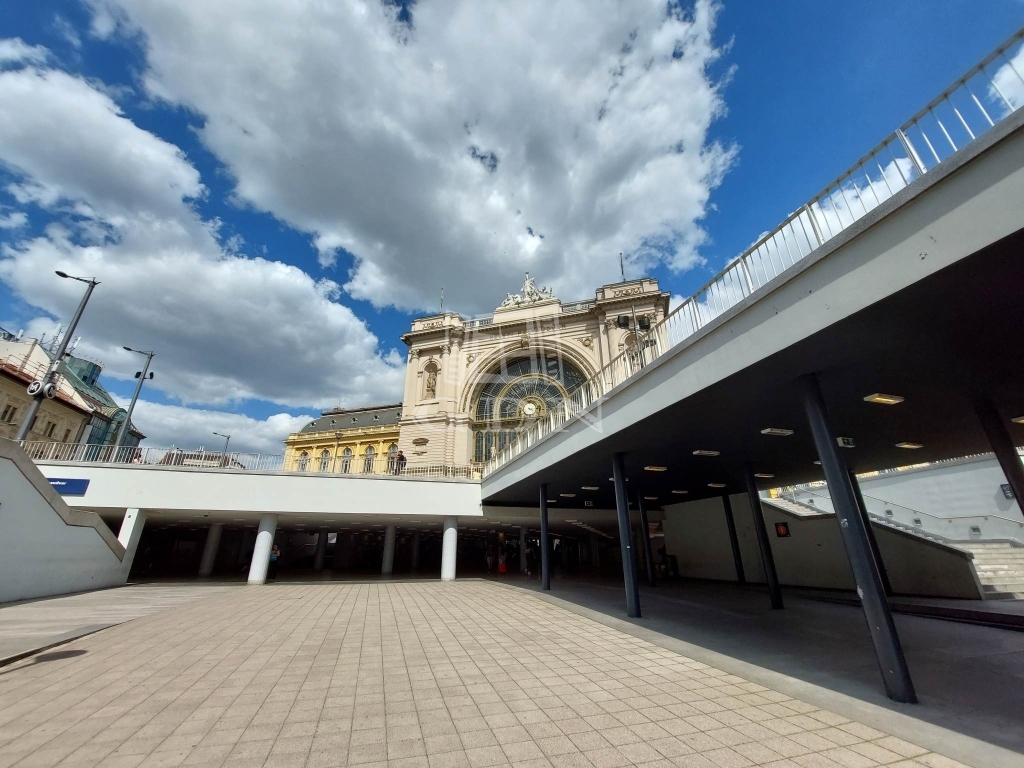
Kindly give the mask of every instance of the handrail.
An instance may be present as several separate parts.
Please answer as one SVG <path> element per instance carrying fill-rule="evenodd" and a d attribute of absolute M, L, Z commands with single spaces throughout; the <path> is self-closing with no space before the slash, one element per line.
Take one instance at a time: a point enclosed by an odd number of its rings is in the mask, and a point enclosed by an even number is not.
<path fill-rule="evenodd" d="M 968 145 L 1024 105 L 1024 97 L 1005 94 L 996 81 L 1004 75 L 1024 91 L 1024 73 L 1018 71 L 1009 52 L 1024 39 L 1023 27 L 902 125 L 773 230 L 756 241 L 750 248 L 639 338 L 639 343 L 626 349 L 575 390 L 548 418 L 542 419 L 525 429 L 519 438 L 484 462 L 484 478 L 578 416 L 613 390 L 749 296 L 770 283 L 905 188 Z M 1002 56 L 1006 61 L 994 75 L 985 69 Z M 971 86 L 986 85 L 984 90 Z"/>

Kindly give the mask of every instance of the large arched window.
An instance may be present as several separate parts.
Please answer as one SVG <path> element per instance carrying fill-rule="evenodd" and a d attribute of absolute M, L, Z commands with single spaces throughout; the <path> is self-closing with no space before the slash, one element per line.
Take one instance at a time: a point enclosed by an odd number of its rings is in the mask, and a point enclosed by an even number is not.
<path fill-rule="evenodd" d="M 351 448 L 347 447 L 341 453 L 341 473 L 347 473 L 351 472 L 352 461 L 353 457 L 353 452 Z"/>
<path fill-rule="evenodd" d="M 502 361 L 497 368 L 484 376 L 484 382 L 474 406 L 474 460 L 483 461 L 518 440 L 522 430 L 535 421 L 546 416 L 585 383 L 585 377 L 574 365 L 555 355 L 528 357 Z"/>
<path fill-rule="evenodd" d="M 388 449 L 387 456 L 387 472 L 390 474 L 394 474 L 397 468 L 396 461 L 398 450 L 398 446 L 395 444 L 391 444 Z"/>
<path fill-rule="evenodd" d="M 308 471 L 309 463 L 309 453 L 306 451 L 302 451 L 300 454 L 298 464 L 298 471 L 303 472 Z"/>
<path fill-rule="evenodd" d="M 376 452 L 373 446 L 368 446 L 364 453 L 364 457 L 363 474 L 372 474 L 374 470 L 374 465 L 376 454 Z"/>
<path fill-rule="evenodd" d="M 331 452 L 327 449 L 324 449 L 320 455 L 318 467 L 318 472 L 328 472 L 330 467 Z"/>

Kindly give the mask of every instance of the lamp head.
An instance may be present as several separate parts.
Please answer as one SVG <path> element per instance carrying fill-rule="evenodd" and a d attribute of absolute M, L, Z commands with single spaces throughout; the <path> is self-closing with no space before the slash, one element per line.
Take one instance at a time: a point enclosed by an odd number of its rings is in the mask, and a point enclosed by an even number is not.
<path fill-rule="evenodd" d="M 55 274 L 62 278 L 67 278 L 69 277 L 67 273 L 59 270 L 55 272 Z"/>

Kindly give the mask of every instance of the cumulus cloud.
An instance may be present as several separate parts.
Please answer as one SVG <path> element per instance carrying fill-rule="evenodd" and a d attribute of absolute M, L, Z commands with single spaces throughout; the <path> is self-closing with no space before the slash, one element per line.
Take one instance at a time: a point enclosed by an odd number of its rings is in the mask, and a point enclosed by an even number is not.
<path fill-rule="evenodd" d="M 198 448 L 203 446 L 210 450 L 221 450 L 224 439 L 211 434 L 217 432 L 230 435 L 229 451 L 281 454 L 284 450 L 283 438 L 290 433 L 297 431 L 310 421 L 310 416 L 282 413 L 273 415 L 265 419 L 255 419 L 242 414 L 161 404 L 139 399 L 132 420 L 143 427 L 147 438 L 145 445 L 160 447 Z"/>
<path fill-rule="evenodd" d="M 234 176 L 237 203 L 266 211 L 309 235 L 328 269 L 344 250 L 355 257 L 343 286 L 353 297 L 414 310 L 432 306 L 442 286 L 453 305 L 466 312 L 489 311 L 526 268 L 567 299 L 591 293 L 595 283 L 616 278 L 618 252 L 627 253 L 634 272 L 661 262 L 678 271 L 699 264 L 707 199 L 733 161 L 735 148 L 708 141 L 708 128 L 725 110 L 720 86 L 707 70 L 720 55 L 713 38 L 717 8 L 712 0 L 697 0 L 691 10 L 660 0 L 624 4 L 610 0 L 523 1 L 512 4 L 439 1 L 414 5 L 408 24 L 393 3 L 355 0 L 328 3 L 260 2 L 181 3 L 174 0 L 94 0 L 93 34 L 138 36 L 147 55 L 143 81 L 149 95 L 201 114 L 200 138 Z"/>
<path fill-rule="evenodd" d="M 54 269 L 101 280 L 78 331 L 85 337 L 77 351 L 106 362 L 108 373 L 131 379 L 139 360 L 121 346 L 155 350 L 156 387 L 186 403 L 215 405 L 252 398 L 297 407 L 393 401 L 401 389 L 402 370 L 397 353 L 379 350 L 377 339 L 351 310 L 337 301 L 341 290 L 333 280 L 315 279 L 296 267 L 266 258 L 246 258 L 219 244 L 217 223 L 201 220 L 191 202 L 207 193 L 198 173 L 180 149 L 133 124 L 107 94 L 81 78 L 37 65 L 0 72 L 0 160 L 12 180 L 7 188 L 20 205 L 41 207 L 53 219 L 42 234 L 9 239 L 0 252 L 0 277 L 27 302 L 59 318 L 68 318 L 81 296 L 83 284 L 54 277 Z M 140 411 L 140 429 L 153 431 Z"/>
<path fill-rule="evenodd" d="M 17 211 L 7 214 L 0 214 L 0 229 L 17 229 L 25 226 L 28 222 L 27 214 L 22 211 Z"/>
<path fill-rule="evenodd" d="M 28 45 L 20 38 L 0 39 L 0 66 L 27 62 L 41 64 L 47 60 L 49 53 L 45 47 Z"/>

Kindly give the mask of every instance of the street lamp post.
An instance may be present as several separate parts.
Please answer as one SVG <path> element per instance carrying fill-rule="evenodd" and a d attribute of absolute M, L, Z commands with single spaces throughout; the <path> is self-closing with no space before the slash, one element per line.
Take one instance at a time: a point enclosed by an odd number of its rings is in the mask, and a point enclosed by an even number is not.
<path fill-rule="evenodd" d="M 86 278 L 71 276 L 61 271 L 55 271 L 59 277 L 86 283 L 88 287 L 75 312 L 66 332 L 61 341 L 57 351 L 37 391 L 35 392 L 16 434 L 15 439 L 19 441 L 25 440 L 36 417 L 42 401 L 47 395 L 47 391 L 52 391 L 51 386 L 61 364 L 69 342 L 84 311 L 86 305 L 95 287 L 99 282 L 93 278 Z"/>
<path fill-rule="evenodd" d="M 222 453 L 223 466 L 228 466 L 227 451 L 229 442 L 231 436 L 228 434 L 224 434 L 213 431 L 212 434 L 225 438 L 225 441 Z"/>
<path fill-rule="evenodd" d="M 124 346 L 123 349 L 130 352 L 145 355 L 147 359 L 134 392 L 124 421 L 119 429 L 115 443 L 115 452 L 121 447 L 125 434 L 129 427 L 132 414 L 147 374 L 150 363 L 155 354 L 154 352 L 137 350 Z"/>

